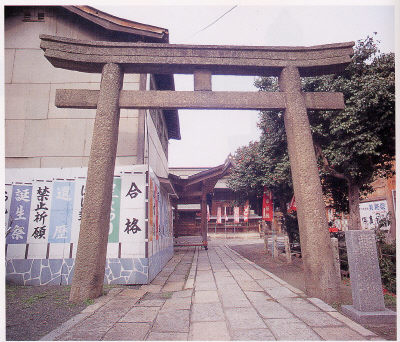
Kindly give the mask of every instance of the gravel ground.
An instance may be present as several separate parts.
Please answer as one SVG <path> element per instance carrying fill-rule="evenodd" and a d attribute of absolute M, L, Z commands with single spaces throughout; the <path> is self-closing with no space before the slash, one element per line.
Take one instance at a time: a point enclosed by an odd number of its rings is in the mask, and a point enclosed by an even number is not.
<path fill-rule="evenodd" d="M 264 243 L 256 243 L 252 244 L 231 245 L 230 247 L 241 255 L 267 270 L 273 273 L 293 286 L 305 292 L 304 278 L 301 259 L 297 258 L 294 259 L 292 264 L 286 264 L 286 262 L 277 261 L 273 261 L 271 257 L 266 254 Z M 379 324 L 377 325 L 363 324 L 364 327 L 374 332 L 381 337 L 387 340 L 396 340 L 396 324 Z M 338 305 L 334 305 L 337 310 L 340 311 L 340 305 L 352 304 L 351 288 L 348 281 L 343 281 L 340 289 L 341 301 Z M 385 303 L 387 308 L 396 311 L 396 303 L 392 301 Z"/>
<path fill-rule="evenodd" d="M 6 285 L 6 340 L 38 340 L 61 324 L 74 316 L 84 309 L 90 302 L 78 304 L 73 304 L 68 302 L 70 286 L 24 286 Z"/>

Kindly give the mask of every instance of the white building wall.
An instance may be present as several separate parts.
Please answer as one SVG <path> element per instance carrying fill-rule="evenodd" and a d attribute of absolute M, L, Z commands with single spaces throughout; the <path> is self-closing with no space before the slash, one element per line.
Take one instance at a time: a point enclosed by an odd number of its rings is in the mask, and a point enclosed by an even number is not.
<path fill-rule="evenodd" d="M 87 166 L 90 151 L 93 126 L 96 111 L 92 109 L 63 109 L 54 107 L 56 89 L 100 89 L 101 75 L 85 73 L 54 68 L 44 56 L 44 52 L 40 48 L 39 34 L 66 36 L 70 38 L 104 40 L 95 29 L 75 16 L 59 16 L 54 8 L 45 13 L 45 22 L 24 22 L 22 15 L 5 18 L 5 145 L 6 167 L 82 167 Z M 136 163 L 137 130 L 138 110 L 121 110 L 121 115 L 116 165 L 131 165 Z M 123 89 L 139 89 L 139 75 L 125 75 Z"/>

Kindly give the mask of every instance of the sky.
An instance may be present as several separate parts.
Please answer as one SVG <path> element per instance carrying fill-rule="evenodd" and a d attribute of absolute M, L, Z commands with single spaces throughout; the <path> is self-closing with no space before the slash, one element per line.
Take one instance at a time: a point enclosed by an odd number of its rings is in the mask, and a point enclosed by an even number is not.
<path fill-rule="evenodd" d="M 394 1 L 349 1 L 340 3 L 328 1 L 323 5 L 319 2 L 296 2 L 302 4 L 294 6 L 292 2 L 279 2 L 270 1 L 256 2 L 226 1 L 222 2 L 214 1 L 212 5 L 208 2 L 199 3 L 186 1 L 184 6 L 181 2 L 171 2 L 166 6 L 161 3 L 146 5 L 133 1 L 133 5 L 120 4 L 111 6 L 101 3 L 88 3 L 92 6 L 110 14 L 123 18 L 169 29 L 170 44 L 228 45 L 269 46 L 308 46 L 361 40 L 377 31 L 376 38 L 381 41 L 380 48 L 382 52 L 395 52 L 395 16 Z M 257 127 L 258 111 L 208 110 L 179 110 L 181 140 L 170 140 L 169 149 L 169 166 L 174 167 L 210 167 L 222 164 L 230 153 L 233 154 L 237 148 L 259 139 L 260 133 Z M 212 86 L 214 91 L 257 91 L 253 84 L 255 77 L 225 76 L 213 76 Z M 193 75 L 175 75 L 175 90 L 193 90 Z"/>

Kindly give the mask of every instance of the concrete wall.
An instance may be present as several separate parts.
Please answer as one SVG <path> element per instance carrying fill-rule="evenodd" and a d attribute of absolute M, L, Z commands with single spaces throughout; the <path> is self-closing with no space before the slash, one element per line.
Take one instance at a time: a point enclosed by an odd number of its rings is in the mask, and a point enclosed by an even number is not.
<path fill-rule="evenodd" d="M 78 167 L 87 166 L 90 149 L 95 110 L 79 109 L 59 109 L 54 106 L 56 89 L 99 89 L 101 75 L 77 72 L 54 68 L 45 58 L 40 46 L 39 34 L 48 34 L 88 40 L 108 40 L 107 32 L 86 22 L 78 17 L 56 7 L 44 7 L 45 17 L 44 22 L 24 22 L 22 13 L 6 17 L 5 22 L 5 150 L 6 168 L 47 167 Z M 137 130 L 138 110 L 121 110 L 121 116 L 116 165 L 131 165 L 136 163 Z M 139 86 L 139 75 L 125 75 L 123 89 L 137 90 Z"/>
<path fill-rule="evenodd" d="M 12 283 L 24 285 L 70 284 L 74 273 L 74 262 L 77 249 L 80 226 L 80 217 L 85 189 L 87 168 L 41 169 L 6 169 L 6 193 L 5 214 L 6 226 L 12 228 L 6 239 L 6 280 Z M 158 179 L 147 165 L 137 165 L 128 167 L 116 167 L 114 181 L 114 186 L 107 252 L 107 260 L 104 284 L 145 284 L 151 281 L 173 255 L 172 221 L 171 208 L 167 194 L 162 191 Z"/>

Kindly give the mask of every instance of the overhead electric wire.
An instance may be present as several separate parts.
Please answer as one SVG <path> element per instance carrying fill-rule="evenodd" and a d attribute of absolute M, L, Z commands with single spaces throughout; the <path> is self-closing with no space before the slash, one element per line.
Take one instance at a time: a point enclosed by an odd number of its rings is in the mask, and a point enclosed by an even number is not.
<path fill-rule="evenodd" d="M 234 6 L 224 13 L 219 17 L 215 20 L 203 28 L 193 34 L 192 37 L 201 32 L 207 29 L 216 23 L 226 15 L 239 6 L 237 5 Z"/>

